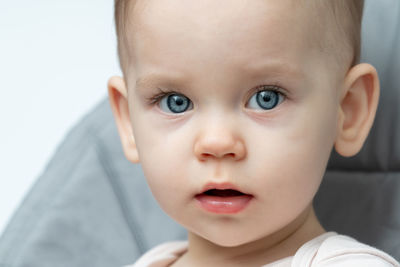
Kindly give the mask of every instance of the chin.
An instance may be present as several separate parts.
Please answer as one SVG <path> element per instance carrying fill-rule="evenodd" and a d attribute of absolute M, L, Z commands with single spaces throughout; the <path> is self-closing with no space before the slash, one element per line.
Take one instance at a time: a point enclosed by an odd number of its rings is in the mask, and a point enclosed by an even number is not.
<path fill-rule="evenodd" d="M 239 242 L 235 240 L 229 240 L 225 242 L 218 242 L 210 241 L 212 242 L 216 245 L 221 246 L 219 247 L 224 247 L 229 248 L 238 247 L 246 243 L 247 242 Z"/>
<path fill-rule="evenodd" d="M 253 240 L 250 240 L 248 236 L 228 235 L 223 235 L 225 236 L 220 236 L 204 237 L 203 235 L 203 238 L 207 239 L 207 240 L 216 245 L 223 247 L 237 247 L 243 245 L 252 241 Z"/>

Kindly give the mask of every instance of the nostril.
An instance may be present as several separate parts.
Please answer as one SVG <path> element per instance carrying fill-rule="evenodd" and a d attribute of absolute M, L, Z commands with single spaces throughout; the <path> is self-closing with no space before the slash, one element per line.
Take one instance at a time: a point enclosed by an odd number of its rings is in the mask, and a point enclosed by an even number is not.
<path fill-rule="evenodd" d="M 203 159 L 207 159 L 208 158 L 213 157 L 213 155 L 209 153 L 202 153 L 201 155 Z"/>
<path fill-rule="evenodd" d="M 203 153 L 201 154 L 202 158 L 202 159 L 215 158 L 221 158 L 223 157 L 234 158 L 236 157 L 235 153 L 230 153 L 220 154 L 222 155 L 215 153 L 216 154 L 210 153 Z"/>

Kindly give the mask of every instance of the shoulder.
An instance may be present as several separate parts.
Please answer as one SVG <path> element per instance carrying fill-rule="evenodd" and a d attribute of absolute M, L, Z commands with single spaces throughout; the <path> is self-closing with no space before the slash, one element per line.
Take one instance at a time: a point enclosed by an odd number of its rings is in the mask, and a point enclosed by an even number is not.
<path fill-rule="evenodd" d="M 183 254 L 187 250 L 188 242 L 186 241 L 176 241 L 172 242 L 164 243 L 155 247 L 148 251 L 144 254 L 132 265 L 126 266 L 127 267 L 155 267 L 168 266 Z"/>
<path fill-rule="evenodd" d="M 349 266 L 382 267 L 400 267 L 400 264 L 393 258 L 384 252 L 368 245 L 359 242 L 351 237 L 343 235 L 333 235 L 324 240 L 320 245 L 311 266 L 326 267 L 337 266 L 341 266 L 345 267 Z"/>

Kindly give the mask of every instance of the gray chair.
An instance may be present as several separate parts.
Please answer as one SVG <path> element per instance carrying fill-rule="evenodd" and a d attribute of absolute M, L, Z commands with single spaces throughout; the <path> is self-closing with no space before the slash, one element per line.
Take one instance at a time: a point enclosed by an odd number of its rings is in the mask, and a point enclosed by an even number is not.
<path fill-rule="evenodd" d="M 90 266 L 103 267 L 120 266 L 134 262 L 139 255 L 155 245 L 168 240 L 185 239 L 186 232 L 161 211 L 153 199 L 144 179 L 140 166 L 132 164 L 125 159 L 107 98 L 85 116 L 67 136 L 13 217 L 0 240 L 0 267 Z M 342 158 L 333 152 L 322 186 L 315 200 L 316 212 L 326 229 L 353 236 L 361 241 L 377 247 L 400 259 L 400 137 L 400 104 L 400 0 L 370 0 L 366 4 L 363 33 L 363 61 L 370 62 L 377 67 L 381 79 L 382 91 L 376 122 L 363 150 L 354 158 Z"/>

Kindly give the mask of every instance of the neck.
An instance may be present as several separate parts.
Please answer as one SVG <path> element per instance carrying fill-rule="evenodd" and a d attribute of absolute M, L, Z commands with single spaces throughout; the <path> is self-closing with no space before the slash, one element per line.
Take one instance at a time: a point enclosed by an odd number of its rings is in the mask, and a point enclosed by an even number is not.
<path fill-rule="evenodd" d="M 198 266 L 205 266 L 210 265 L 215 266 L 216 262 L 220 266 L 261 266 L 283 258 L 293 256 L 296 252 L 303 244 L 325 232 L 319 222 L 311 205 L 291 223 L 280 230 L 272 234 L 257 240 L 235 247 L 224 247 L 213 243 L 193 233 L 189 233 L 189 247 L 188 251 L 182 258 L 182 260 L 191 260 L 191 262 L 201 263 Z M 192 264 L 189 266 L 197 266 Z"/>

